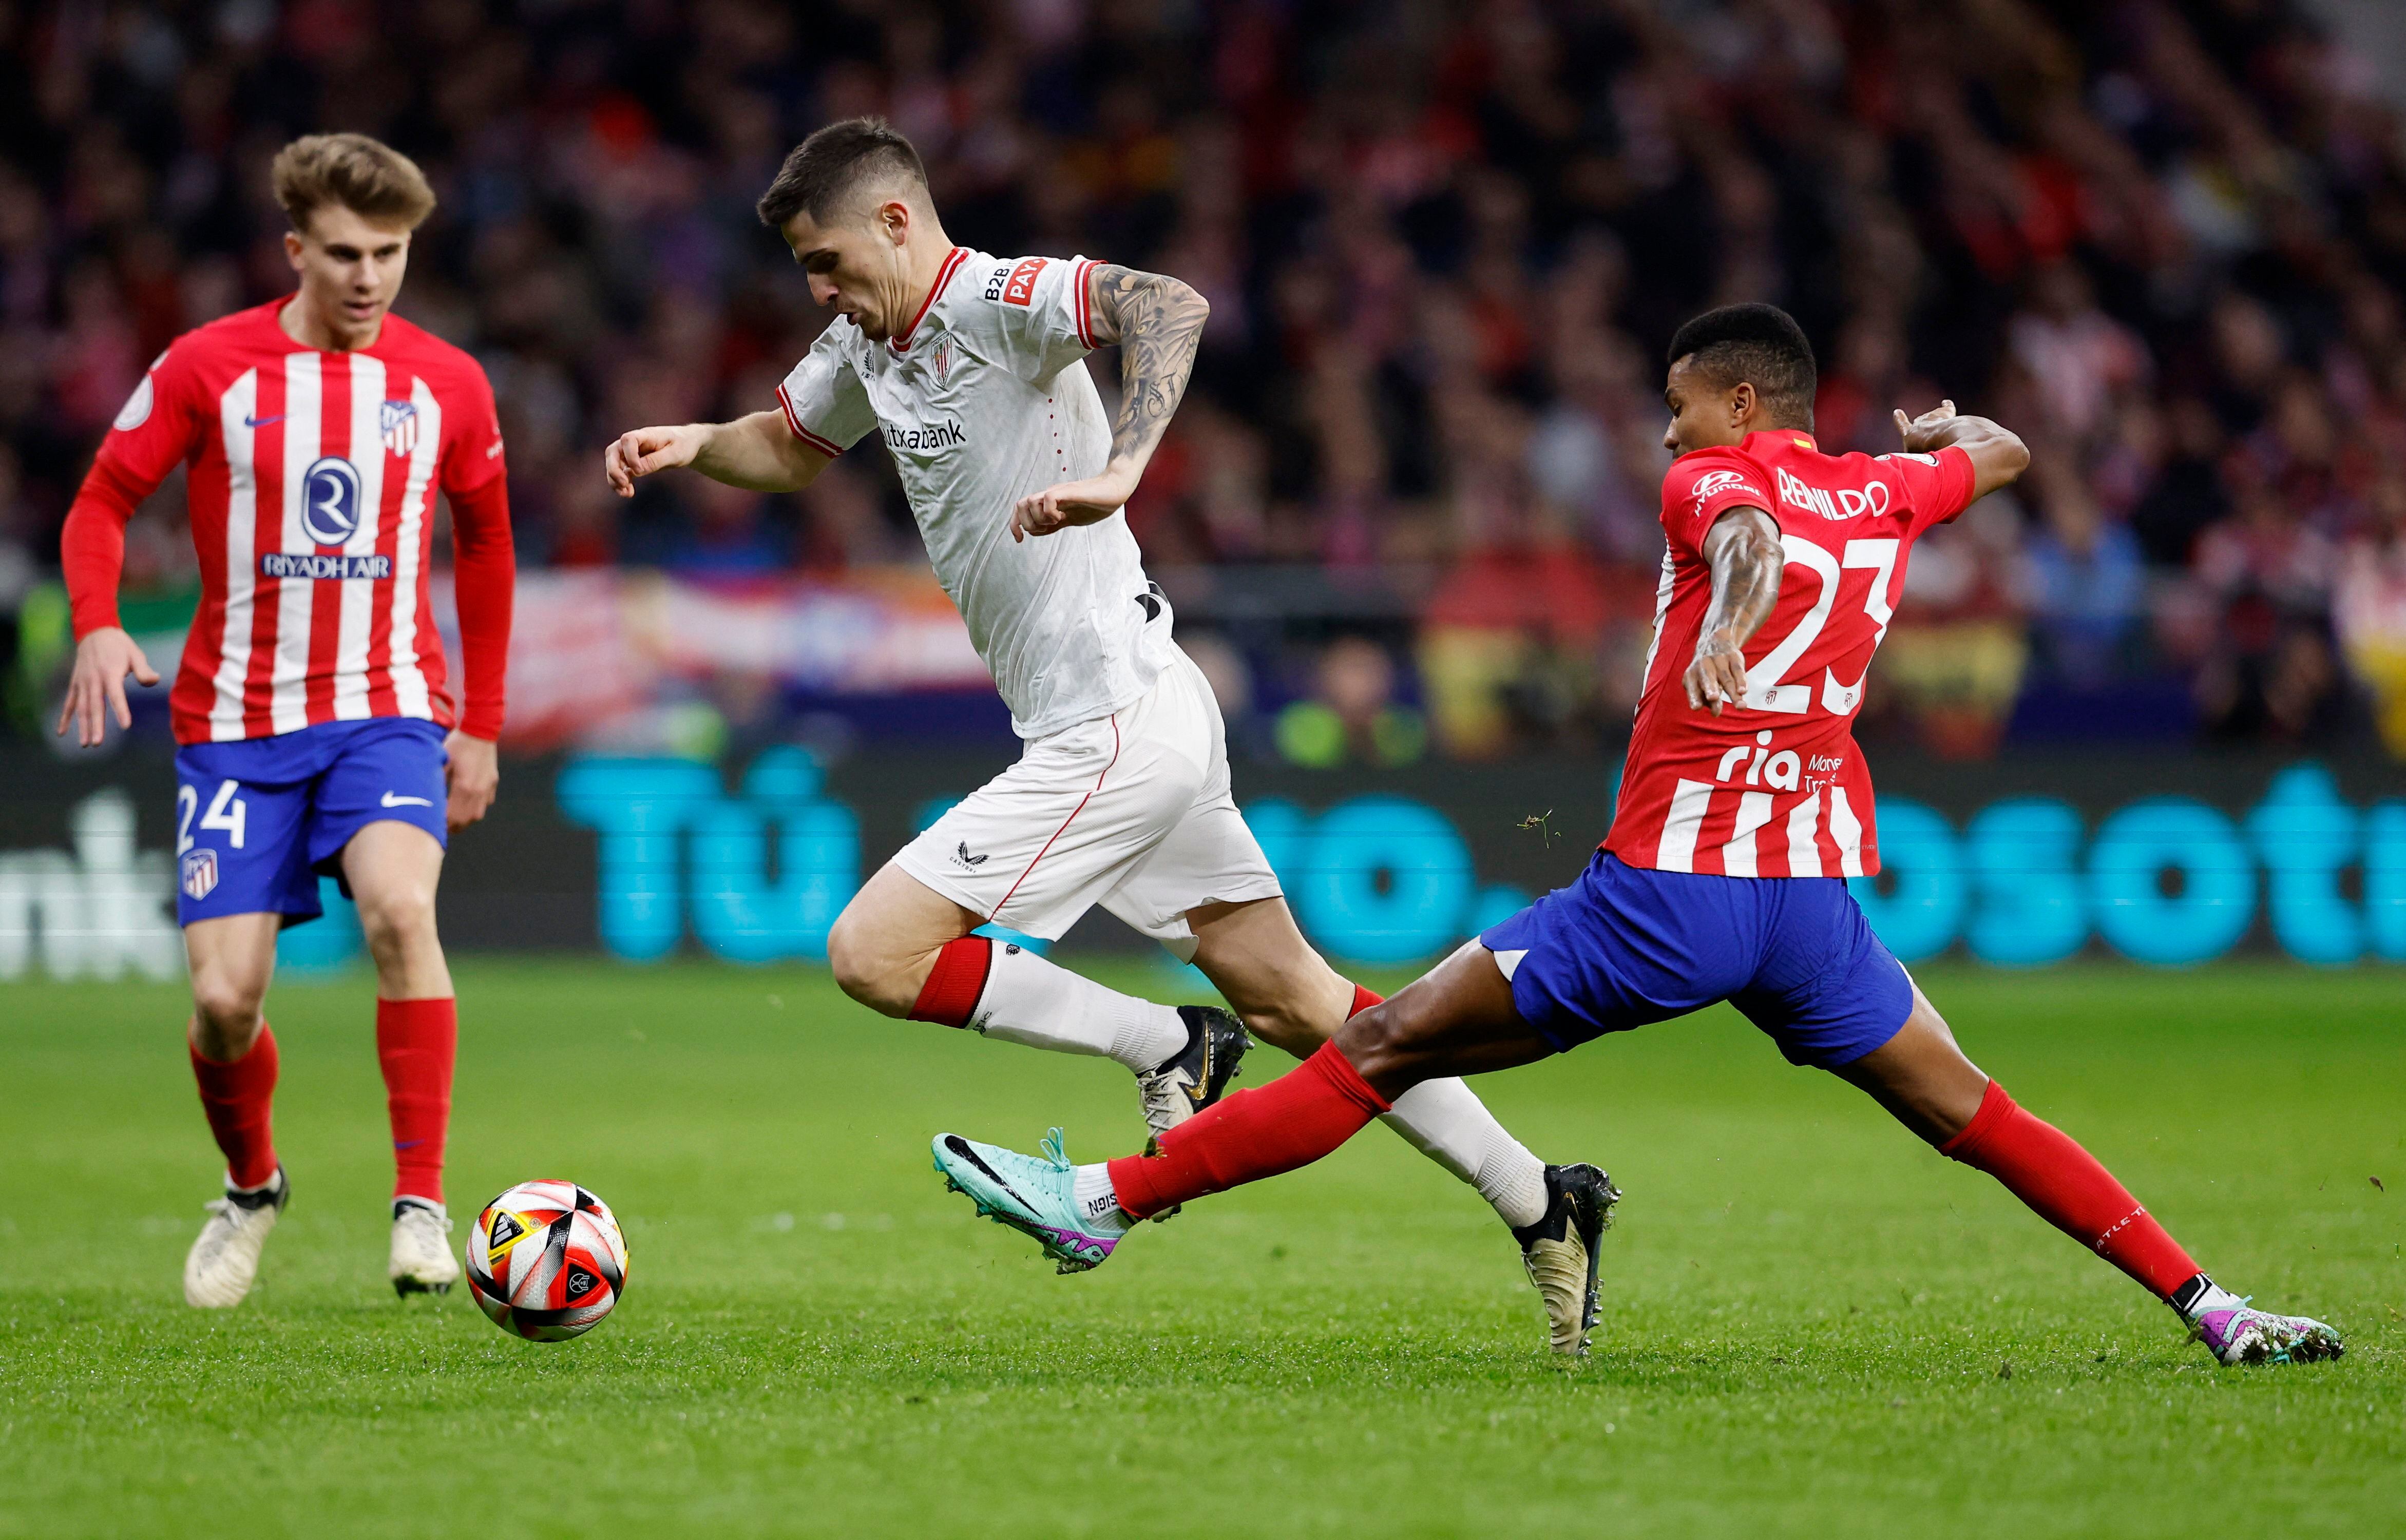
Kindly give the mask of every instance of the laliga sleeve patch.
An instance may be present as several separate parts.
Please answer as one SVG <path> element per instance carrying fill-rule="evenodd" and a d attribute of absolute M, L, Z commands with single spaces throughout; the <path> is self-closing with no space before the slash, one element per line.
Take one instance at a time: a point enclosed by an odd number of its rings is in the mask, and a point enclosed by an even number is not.
<path fill-rule="evenodd" d="M 112 429 L 120 431 L 129 431 L 141 426 L 152 412 L 155 394 L 153 377 L 147 372 L 112 421 Z"/>

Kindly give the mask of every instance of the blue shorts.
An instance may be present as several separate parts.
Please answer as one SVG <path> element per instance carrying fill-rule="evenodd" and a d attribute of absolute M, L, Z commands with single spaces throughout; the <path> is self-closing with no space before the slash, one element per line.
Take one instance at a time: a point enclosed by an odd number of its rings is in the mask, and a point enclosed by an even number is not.
<path fill-rule="evenodd" d="M 1479 937 L 1507 974 L 1518 1013 L 1559 1050 L 1728 1000 L 1773 1038 L 1791 1064 L 1843 1067 L 1885 1043 L 1901 1029 L 1912 1007 L 1912 985 L 1903 968 L 1874 934 L 1842 878 L 1752 879 L 1636 869 L 1600 850 L 1575 883 L 1549 894 Z"/>
<path fill-rule="evenodd" d="M 351 838 L 369 823 L 390 820 L 411 824 L 446 843 L 444 729 L 430 720 L 385 717 L 318 725 L 264 739 L 182 745 L 176 754 L 178 924 L 251 912 L 279 912 L 289 926 L 321 915 L 318 875 L 341 877 L 340 855 Z"/>

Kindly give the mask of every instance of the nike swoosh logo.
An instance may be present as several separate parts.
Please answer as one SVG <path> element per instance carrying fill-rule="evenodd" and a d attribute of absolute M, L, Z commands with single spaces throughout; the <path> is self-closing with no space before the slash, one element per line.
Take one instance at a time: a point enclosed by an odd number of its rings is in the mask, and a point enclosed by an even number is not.
<path fill-rule="evenodd" d="M 429 807 L 432 805 L 430 799 L 424 798 L 399 796 L 389 791 L 382 795 L 381 806 L 389 808 L 409 805 Z"/>
<path fill-rule="evenodd" d="M 1034 1208 L 1014 1190 L 958 1136 L 949 1136 L 946 1140 L 948 1150 L 956 1156 L 965 1160 L 993 1181 L 1000 1190 L 1032 1212 Z"/>
<path fill-rule="evenodd" d="M 284 420 L 289 414 L 278 414 L 263 417 L 246 416 L 244 426 L 253 429 Z"/>

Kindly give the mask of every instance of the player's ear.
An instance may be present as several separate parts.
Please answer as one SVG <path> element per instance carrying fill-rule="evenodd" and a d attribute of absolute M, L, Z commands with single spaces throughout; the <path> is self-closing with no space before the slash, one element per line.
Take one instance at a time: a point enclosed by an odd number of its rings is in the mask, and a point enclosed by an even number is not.
<path fill-rule="evenodd" d="M 1750 382 L 1741 380 L 1731 389 L 1728 400 L 1732 428 L 1743 427 L 1751 420 L 1759 404 L 1755 389 Z"/>
<path fill-rule="evenodd" d="M 296 273 L 303 269 L 304 242 L 298 233 L 289 229 L 284 233 L 283 242 L 289 263 Z"/>

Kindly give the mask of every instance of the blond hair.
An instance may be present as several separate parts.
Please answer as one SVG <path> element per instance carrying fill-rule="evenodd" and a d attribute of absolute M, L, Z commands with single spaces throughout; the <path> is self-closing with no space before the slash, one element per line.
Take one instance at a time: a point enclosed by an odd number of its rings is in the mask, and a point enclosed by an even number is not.
<path fill-rule="evenodd" d="M 302 136 L 285 147 L 276 157 L 272 170 L 275 195 L 295 231 L 306 233 L 315 211 L 329 205 L 342 205 L 374 224 L 413 229 L 431 214 L 437 200 L 423 173 L 412 160 L 374 138 L 352 132 Z"/>

